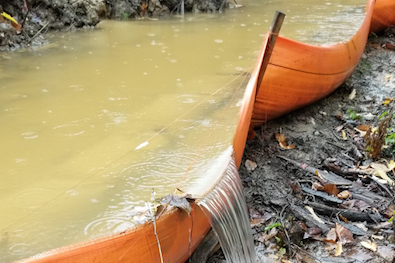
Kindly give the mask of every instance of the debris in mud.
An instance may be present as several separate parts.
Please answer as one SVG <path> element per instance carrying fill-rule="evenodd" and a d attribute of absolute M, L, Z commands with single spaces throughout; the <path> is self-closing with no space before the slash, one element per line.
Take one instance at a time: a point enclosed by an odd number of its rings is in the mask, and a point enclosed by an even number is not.
<path fill-rule="evenodd" d="M 255 130 L 254 134 L 265 134 L 265 141 L 257 136 L 251 136 L 247 142 L 243 162 L 239 170 L 250 214 L 251 226 L 258 255 L 263 262 L 392 262 L 395 257 L 395 203 L 395 123 L 393 115 L 395 84 L 395 51 L 391 48 L 395 43 L 395 27 L 386 30 L 383 35 L 370 38 L 359 66 L 350 78 L 335 92 L 315 104 L 291 113 L 281 118 L 269 122 L 260 129 Z M 218 251 L 207 262 L 225 262 L 223 256 Z M 284 150 L 283 143 L 291 142 L 296 146 L 291 149 Z M 257 167 L 253 169 L 243 164 L 247 161 L 256 163 Z M 281 227 L 264 229 L 280 222 Z M 256 220 L 260 213 L 263 219 Z"/>

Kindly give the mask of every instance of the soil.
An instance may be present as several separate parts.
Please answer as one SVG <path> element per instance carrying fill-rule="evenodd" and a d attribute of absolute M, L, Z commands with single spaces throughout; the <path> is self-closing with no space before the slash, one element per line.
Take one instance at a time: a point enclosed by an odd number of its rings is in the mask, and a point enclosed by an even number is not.
<path fill-rule="evenodd" d="M 251 226 L 260 263 L 261 262 L 395 262 L 395 245 L 394 226 L 387 221 L 392 214 L 395 194 L 394 187 L 374 181 L 370 175 L 346 172 L 354 168 L 381 160 L 393 161 L 395 148 L 393 144 L 382 150 L 377 158 L 373 159 L 366 150 L 366 143 L 360 133 L 355 129 L 366 125 L 379 126 L 379 115 L 393 110 L 394 101 L 386 100 L 395 96 L 395 28 L 388 28 L 382 35 L 371 35 L 361 61 L 352 76 L 332 94 L 314 104 L 267 123 L 257 128 L 255 138 L 248 140 L 239 173 L 243 182 L 246 200 L 250 212 Z M 331 170 L 331 163 L 342 169 L 334 169 L 337 175 L 357 184 L 367 190 L 361 196 L 355 195 L 342 200 L 353 203 L 366 200 L 365 207 L 349 206 L 344 210 L 366 215 L 359 222 L 350 215 L 328 209 L 343 207 L 339 204 L 315 194 L 324 191 L 305 192 L 313 188 L 313 183 L 322 185 L 329 184 L 313 171 Z M 295 145 L 292 149 L 281 148 L 275 135 L 280 133 L 285 137 L 287 145 Z M 322 225 L 315 222 L 310 213 L 306 210 L 305 206 L 311 206 L 319 218 L 323 221 Z M 220 251 L 210 258 L 208 262 L 226 262 Z M 377 247 L 376 252 L 363 246 L 363 241 L 375 243 Z M 343 186 L 340 181 L 337 185 L 338 191 L 351 190 L 356 186 Z M 329 234 L 344 231 L 341 240 L 335 237 L 328 241 Z M 378 200 L 363 199 L 370 193 L 374 193 Z M 340 242 L 343 252 L 338 256 L 334 256 Z M 295 165 L 278 156 L 284 156 L 299 163 Z M 264 230 L 276 222 L 284 226 Z M 390 127 L 395 127 L 395 122 L 392 118 Z M 393 170 L 389 177 L 395 179 Z M 340 224 L 353 232 L 344 230 Z M 320 210 L 320 205 L 326 206 Z"/>
<path fill-rule="evenodd" d="M 395 242 L 394 227 L 388 220 L 394 210 L 394 187 L 380 181 L 376 182 L 371 175 L 346 172 L 353 168 L 357 168 L 378 160 L 394 160 L 394 146 L 390 142 L 388 147 L 382 150 L 377 158 L 373 159 L 366 150 L 366 143 L 357 128 L 363 125 L 379 126 L 380 116 L 385 112 L 390 112 L 395 102 L 390 99 L 395 97 L 395 28 L 389 28 L 383 34 L 371 36 L 359 66 L 348 80 L 332 94 L 314 104 L 267 123 L 257 128 L 255 138 L 247 141 L 244 157 L 239 171 L 244 187 L 245 195 L 250 214 L 252 230 L 259 260 L 263 262 L 315 262 L 392 262 L 395 257 Z M 166 16 L 180 11 L 179 0 L 19 0 L 12 1 L 0 0 L 0 10 L 10 14 L 23 28 L 19 28 L 6 20 L 0 20 L 0 51 L 7 51 L 47 43 L 51 32 L 70 30 L 85 27 L 93 27 L 103 19 L 142 19 L 148 17 Z M 327 208 L 340 208 L 339 204 L 317 194 L 324 191 L 310 191 L 306 190 L 330 184 L 322 178 L 321 172 L 335 167 L 338 175 L 356 184 L 351 186 L 335 183 L 337 190 L 355 190 L 356 185 L 363 188 L 362 197 L 355 194 L 346 199 L 354 205 L 349 205 L 343 210 L 356 212 L 363 219 L 358 226 L 351 218 L 345 223 L 348 214 Z M 222 0 L 185 0 L 185 12 L 218 12 L 232 4 Z M 293 149 L 283 149 L 274 135 L 280 133 L 285 137 L 287 145 L 294 145 Z M 221 251 L 217 251 L 207 262 L 226 262 Z M 304 207 L 313 206 L 316 214 L 324 223 L 317 223 Z M 375 251 L 363 246 L 363 240 L 378 245 Z M 278 222 L 282 225 L 266 230 L 264 229 Z M 355 203 L 362 200 L 366 203 L 364 207 Z M 352 234 L 344 230 L 341 226 L 352 229 Z M 395 126 L 394 120 L 390 120 L 390 128 Z M 388 173 L 391 179 L 395 179 L 394 174 Z M 290 160 L 298 162 L 295 166 Z M 335 232 L 334 238 L 329 235 Z M 373 199 L 380 196 L 379 201 Z M 289 160 L 278 157 L 283 156 Z M 367 192 L 375 194 L 370 196 Z"/>

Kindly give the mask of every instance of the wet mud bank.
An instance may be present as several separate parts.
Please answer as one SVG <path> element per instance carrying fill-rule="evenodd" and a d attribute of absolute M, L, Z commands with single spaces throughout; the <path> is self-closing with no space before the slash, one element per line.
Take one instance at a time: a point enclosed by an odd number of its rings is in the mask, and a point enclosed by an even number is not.
<path fill-rule="evenodd" d="M 395 176 L 393 166 L 384 171 L 388 178 L 376 178 L 371 170 L 365 170 L 380 164 L 390 163 L 395 158 L 394 133 L 395 123 L 394 118 L 389 117 L 385 138 L 380 153 L 376 156 L 372 156 L 372 151 L 367 144 L 365 127 L 380 127 L 388 114 L 394 114 L 395 82 L 395 26 L 378 35 L 371 35 L 362 58 L 356 70 L 342 86 L 329 96 L 312 105 L 286 115 L 257 128 L 255 138 L 248 140 L 239 173 L 243 182 L 245 195 L 250 214 L 251 227 L 258 255 L 262 262 L 393 262 L 395 258 L 395 242 L 394 225 L 389 221 L 394 212 L 394 184 Z M 208 262 L 226 262 L 220 252 L 210 258 Z M 281 148 L 278 133 L 282 135 L 290 149 Z M 332 182 L 324 178 L 325 170 L 333 174 Z M 317 221 L 307 207 L 310 207 L 322 222 Z M 330 184 L 334 191 L 323 189 Z M 344 197 L 340 193 L 350 194 Z"/>
<path fill-rule="evenodd" d="M 164 1 L 154 0 L 18 0 L 12 1 L 0 0 L 0 13 L 5 12 L 6 15 L 0 17 L 0 51 L 10 51 L 31 46 L 35 46 L 44 44 L 48 42 L 47 33 L 93 27 L 104 19 L 111 19 L 120 20 L 153 18 L 162 17 L 183 12 L 201 12 L 212 13 L 219 12 L 233 5 L 226 0 L 168 0 Z M 7 19 L 7 14 L 11 17 Z"/>

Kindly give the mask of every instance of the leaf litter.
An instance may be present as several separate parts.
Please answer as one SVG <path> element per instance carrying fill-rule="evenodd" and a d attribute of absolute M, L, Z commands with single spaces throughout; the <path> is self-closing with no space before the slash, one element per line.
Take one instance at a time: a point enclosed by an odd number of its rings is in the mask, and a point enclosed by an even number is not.
<path fill-rule="evenodd" d="M 265 139 L 251 137 L 247 142 L 243 161 L 239 171 L 243 183 L 246 201 L 249 208 L 252 230 L 259 259 L 263 262 L 367 262 L 376 263 L 395 261 L 395 219 L 395 185 L 395 134 L 395 123 L 393 115 L 395 84 L 395 51 L 386 47 L 385 43 L 395 44 L 395 28 L 389 28 L 380 36 L 369 39 L 361 64 L 347 81 L 331 95 L 306 108 L 293 112 L 255 129 L 256 134 L 265 134 Z M 207 262 L 225 262 L 221 252 L 216 252 Z M 364 65 L 369 65 L 368 71 Z"/>

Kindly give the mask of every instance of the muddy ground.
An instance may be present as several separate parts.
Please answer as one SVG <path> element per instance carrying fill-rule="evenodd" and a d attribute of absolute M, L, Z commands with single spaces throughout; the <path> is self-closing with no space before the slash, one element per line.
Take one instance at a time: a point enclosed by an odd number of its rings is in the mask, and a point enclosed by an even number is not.
<path fill-rule="evenodd" d="M 260 262 L 394 262 L 395 254 L 394 226 L 387 221 L 394 208 L 387 208 L 394 204 L 394 187 L 383 181 L 376 182 L 371 175 L 352 171 L 374 161 L 394 159 L 395 148 L 392 141 L 375 160 L 366 150 L 366 143 L 357 129 L 367 125 L 378 127 L 380 115 L 394 108 L 395 86 L 395 28 L 389 28 L 380 36 L 372 35 L 369 40 L 364 55 L 357 69 L 347 81 L 331 95 L 309 106 L 272 121 L 256 129 L 256 138 L 247 141 L 244 157 L 239 172 L 243 182 L 246 199 L 250 212 L 252 230 Z M 347 190 L 354 195 L 344 198 L 331 199 L 332 191 L 327 191 L 329 196 L 320 197 L 325 191 L 312 185 L 331 185 L 320 170 L 335 171 L 341 178 L 334 177 L 338 192 Z M 294 145 L 294 149 L 283 149 L 275 135 L 281 133 L 285 137 L 287 145 Z M 308 206 L 312 207 L 317 215 L 323 222 L 318 224 L 306 208 Z M 226 262 L 219 251 L 208 262 Z M 356 191 L 356 185 L 342 184 L 341 177 L 355 183 L 362 188 L 361 192 Z M 264 230 L 275 223 L 285 226 Z M 395 122 L 392 118 L 389 126 L 395 129 Z M 393 171 L 388 173 L 391 179 L 395 179 Z M 278 156 L 285 156 L 290 160 L 284 160 Z M 374 247 L 368 249 L 370 243 Z M 291 160 L 297 161 L 296 166 Z"/>

